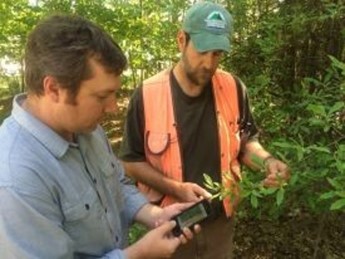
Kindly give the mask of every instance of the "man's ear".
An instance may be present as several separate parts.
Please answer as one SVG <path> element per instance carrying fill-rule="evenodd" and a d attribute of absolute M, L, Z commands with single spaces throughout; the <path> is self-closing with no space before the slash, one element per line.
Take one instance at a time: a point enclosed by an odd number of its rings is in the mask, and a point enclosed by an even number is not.
<path fill-rule="evenodd" d="M 43 79 L 43 83 L 44 95 L 50 98 L 52 101 L 57 102 L 59 101 L 60 93 L 61 88 L 60 88 L 59 84 L 55 78 L 51 76 L 47 76 Z"/>
<path fill-rule="evenodd" d="M 177 42 L 180 53 L 181 52 L 185 49 L 187 43 L 186 42 L 186 35 L 184 31 L 180 30 L 179 31 L 177 35 Z"/>

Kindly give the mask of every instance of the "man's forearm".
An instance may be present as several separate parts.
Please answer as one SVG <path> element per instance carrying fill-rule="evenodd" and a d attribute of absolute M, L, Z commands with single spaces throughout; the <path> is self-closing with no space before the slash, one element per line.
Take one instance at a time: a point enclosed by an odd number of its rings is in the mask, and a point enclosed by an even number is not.
<path fill-rule="evenodd" d="M 157 206 L 151 205 L 153 204 L 147 203 L 149 204 L 144 205 L 138 212 L 135 217 L 135 221 L 139 222 L 149 227 L 150 228 L 154 228 L 157 220 L 162 213 L 162 211 L 163 209 Z"/>
<path fill-rule="evenodd" d="M 246 144 L 243 154 L 242 158 L 242 162 L 247 166 L 255 170 L 262 169 L 265 159 L 266 159 L 272 156 L 268 151 L 266 151 L 258 141 L 251 141 Z"/>
<path fill-rule="evenodd" d="M 127 175 L 134 179 L 151 187 L 161 193 L 175 197 L 179 186 L 180 182 L 165 176 L 146 162 L 123 162 L 124 167 Z"/>

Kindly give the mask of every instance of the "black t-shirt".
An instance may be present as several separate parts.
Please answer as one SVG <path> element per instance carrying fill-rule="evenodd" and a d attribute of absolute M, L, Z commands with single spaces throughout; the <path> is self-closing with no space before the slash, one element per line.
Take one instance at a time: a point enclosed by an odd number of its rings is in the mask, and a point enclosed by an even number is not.
<path fill-rule="evenodd" d="M 207 174 L 215 181 L 220 182 L 221 178 L 220 170 L 220 152 L 216 115 L 211 81 L 198 97 L 191 97 L 185 94 L 171 71 L 170 75 L 170 83 L 172 91 L 174 110 L 176 120 L 183 166 L 183 180 L 204 186 L 204 182 L 203 173 Z M 128 110 L 124 135 L 119 156 L 123 161 L 132 162 L 146 161 L 144 146 L 144 112 L 141 86 L 134 91 Z M 257 130 L 251 113 L 245 88 L 243 84 L 240 80 L 236 79 L 239 95 L 239 106 L 241 117 L 239 122 L 241 129 L 248 133 L 249 138 L 254 138 L 257 134 Z"/>

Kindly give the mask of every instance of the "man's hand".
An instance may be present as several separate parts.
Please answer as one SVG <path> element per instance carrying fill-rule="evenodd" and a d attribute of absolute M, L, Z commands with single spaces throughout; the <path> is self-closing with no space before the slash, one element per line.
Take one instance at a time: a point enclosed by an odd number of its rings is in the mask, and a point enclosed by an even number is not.
<path fill-rule="evenodd" d="M 204 198 L 209 200 L 212 196 L 208 191 L 201 187 L 197 184 L 189 182 L 179 182 L 175 192 L 174 193 L 175 198 L 179 201 L 182 202 L 195 202 L 199 201 Z"/>
<path fill-rule="evenodd" d="M 186 203 L 176 203 L 165 207 L 161 209 L 161 211 L 157 213 L 156 217 L 155 224 L 156 227 L 160 225 L 164 222 L 168 221 L 173 217 L 178 214 L 195 204 L 194 202 L 190 202 Z M 191 235 L 190 229 L 187 228 L 183 230 L 184 234 L 187 239 L 192 239 L 194 235 Z M 193 229 L 194 233 L 198 233 L 202 230 L 198 224 L 196 226 L 195 224 Z"/>
<path fill-rule="evenodd" d="M 156 223 L 155 221 L 156 226 L 160 225 L 163 222 L 168 221 L 173 217 L 178 214 L 195 204 L 194 202 L 189 202 L 187 203 L 177 203 L 167 206 L 163 208 L 161 213 L 157 217 Z M 185 236 L 189 239 L 193 238 L 190 235 L 189 230 L 190 229 L 186 228 L 186 231 L 183 231 Z M 195 232 L 193 233 L 199 233 L 200 231 L 201 230 L 199 225 L 194 225 L 193 231 Z"/>
<path fill-rule="evenodd" d="M 289 169 L 287 165 L 281 161 L 273 157 L 269 157 L 265 162 L 264 164 L 266 172 L 266 177 L 264 181 L 263 182 L 265 187 L 279 187 L 281 186 L 289 180 L 290 176 L 290 174 Z"/>
<path fill-rule="evenodd" d="M 158 227 L 148 232 L 144 237 L 134 244 L 130 246 L 124 250 L 126 255 L 128 259 L 151 258 L 170 258 L 173 254 L 179 245 L 187 242 L 187 240 L 193 238 L 193 234 L 189 229 L 184 230 L 184 234 L 179 237 L 174 237 L 171 232 L 174 227 L 175 227 L 176 223 L 175 221 L 169 221 L 164 223 Z"/>
<path fill-rule="evenodd" d="M 180 213 L 188 208 L 194 204 L 194 202 L 190 202 L 186 203 L 176 203 L 162 208 L 152 204 L 148 203 L 141 208 L 138 212 L 135 217 L 135 221 L 139 222 L 145 225 L 150 228 L 154 228 L 161 225 L 163 223 L 167 221 L 170 221 L 172 217 Z M 197 233 L 200 231 L 200 227 L 198 226 L 193 230 Z"/>
<path fill-rule="evenodd" d="M 168 221 L 174 216 L 180 213 L 190 207 L 195 203 L 193 202 L 188 202 L 186 203 L 176 203 L 162 208 L 161 213 L 158 214 L 156 222 L 163 222 Z"/>

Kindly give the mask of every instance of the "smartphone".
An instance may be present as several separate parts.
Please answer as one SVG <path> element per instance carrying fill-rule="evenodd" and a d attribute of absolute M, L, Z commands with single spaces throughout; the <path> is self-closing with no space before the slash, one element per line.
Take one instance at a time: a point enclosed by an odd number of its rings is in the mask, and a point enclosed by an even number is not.
<path fill-rule="evenodd" d="M 175 220 L 177 224 L 176 225 L 173 229 L 172 232 L 174 236 L 179 236 L 183 233 L 182 229 L 185 227 L 191 228 L 192 227 L 196 224 L 200 223 L 204 220 L 211 215 L 211 207 L 210 203 L 206 200 L 205 199 L 198 202 L 193 205 L 172 218 L 172 220 Z"/>

